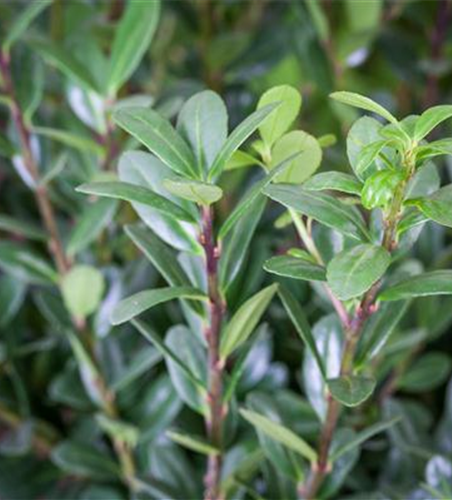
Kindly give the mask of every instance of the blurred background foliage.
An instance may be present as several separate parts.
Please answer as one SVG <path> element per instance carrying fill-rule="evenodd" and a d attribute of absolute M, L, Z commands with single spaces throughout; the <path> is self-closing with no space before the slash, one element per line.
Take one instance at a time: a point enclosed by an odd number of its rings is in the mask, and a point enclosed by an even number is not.
<path fill-rule="evenodd" d="M 321 169 L 347 171 L 345 135 L 359 112 L 336 105 L 327 97 L 332 90 L 345 89 L 366 94 L 398 116 L 418 113 L 430 105 L 452 102 L 452 6 L 450 1 L 370 0 L 164 0 L 156 33 L 139 66 L 114 98 L 92 91 L 104 83 L 107 58 L 125 1 L 53 0 L 11 47 L 11 77 L 30 132 L 31 148 L 37 158 L 69 260 L 98 267 L 107 282 L 101 305 L 79 330 L 88 336 L 105 388 L 98 388 L 89 365 L 74 345 L 71 321 L 54 283 L 54 272 L 36 205 L 3 92 L 0 101 L 0 497 L 14 499 L 36 498 L 119 499 L 132 497 L 118 470 L 125 467 L 118 443 L 132 451 L 141 486 L 137 498 L 201 498 L 204 458 L 186 451 L 169 441 L 163 432 L 174 425 L 202 434 L 202 421 L 183 398 L 184 384 L 177 370 L 167 370 L 160 354 L 129 326 L 111 329 L 107 315 L 119 298 L 161 280 L 121 230 L 123 225 L 137 218 L 127 206 L 109 201 L 88 200 L 74 191 L 74 187 L 93 178 L 106 178 L 116 170 L 119 152 L 134 145 L 109 119 L 110 110 L 127 102 L 150 104 L 169 117 L 174 117 L 187 97 L 207 87 L 219 92 L 227 103 L 231 128 L 254 110 L 260 94 L 272 86 L 285 83 L 297 87 L 303 95 L 303 111 L 296 125 L 317 137 L 333 133 L 337 141 L 325 150 Z M 330 498 L 403 498 L 437 498 L 438 490 L 449 499 L 452 495 L 452 420 L 451 347 L 452 301 L 434 297 L 414 302 L 383 352 L 373 360 L 379 377 L 379 397 L 350 416 L 357 429 L 376 414 L 404 416 L 387 438 L 375 439 L 358 455 L 348 456 L 321 494 Z M 300 341 L 281 306 L 274 302 L 247 361 L 238 392 L 238 403 L 247 399 L 263 413 L 274 415 L 308 439 L 318 433 L 319 422 L 305 399 L 297 395 L 314 379 Z M 231 498 L 296 498 L 291 461 L 282 449 L 260 447 L 250 426 L 230 417 L 228 432 L 232 444 L 224 465 Z M 246 268 L 233 287 L 238 300 L 251 295 L 267 277 L 261 263 L 271 255 L 297 244 L 294 231 L 274 228 L 277 206 L 270 206 L 255 236 Z M 450 267 L 452 256 L 451 240 L 446 228 L 427 224 L 406 266 Z M 334 364 L 334 326 L 326 327 L 330 305 L 306 285 L 286 283 L 302 302 L 317 330 Z M 234 169 L 222 178 L 225 194 L 217 217 L 223 218 L 258 173 L 253 169 Z M 154 329 L 162 335 L 182 317 L 175 304 L 156 309 L 147 316 Z M 30 1 L 0 1 L 0 38 L 4 40 L 15 20 Z M 99 391 L 114 401 L 109 419 L 100 414 L 94 402 Z M 339 244 L 328 230 L 324 232 L 324 251 Z M 450 181 L 452 164 L 440 172 Z M 390 323 L 374 327 L 390 329 Z"/>

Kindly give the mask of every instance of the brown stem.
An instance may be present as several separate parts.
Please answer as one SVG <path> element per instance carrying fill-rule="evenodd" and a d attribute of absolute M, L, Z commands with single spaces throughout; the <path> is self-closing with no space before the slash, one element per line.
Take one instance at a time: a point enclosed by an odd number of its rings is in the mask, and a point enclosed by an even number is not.
<path fill-rule="evenodd" d="M 56 222 L 55 214 L 45 185 L 40 182 L 39 168 L 33 154 L 30 138 L 31 135 L 15 93 L 10 67 L 10 55 L 6 52 L 0 52 L 0 72 L 3 82 L 3 90 L 10 99 L 11 116 L 19 136 L 24 164 L 34 184 L 33 190 L 40 215 L 49 237 L 49 249 L 61 279 L 70 269 L 71 264 L 65 253 Z M 135 470 L 133 456 L 128 446 L 120 438 L 113 438 L 113 444 L 120 462 L 125 482 L 133 489 Z M 112 418 L 117 418 L 118 414 L 113 395 L 109 390 L 106 382 L 102 379 L 98 381 L 106 413 Z M 86 347 L 96 365 L 95 352 L 86 336 L 85 324 L 76 318 L 72 318 L 74 328 L 85 341 Z"/>
<path fill-rule="evenodd" d="M 221 496 L 220 487 L 222 463 L 222 439 L 224 410 L 222 400 L 222 384 L 223 366 L 219 352 L 221 327 L 224 310 L 224 305 L 219 291 L 217 267 L 219 256 L 219 250 L 216 245 L 213 233 L 213 213 L 211 207 L 203 207 L 202 214 L 202 229 L 201 242 L 204 248 L 209 300 L 209 323 L 205 331 L 205 335 L 208 346 L 208 364 L 209 386 L 208 397 L 209 415 L 206 422 L 207 433 L 212 444 L 220 453 L 209 455 L 205 483 L 205 500 L 219 500 Z"/>

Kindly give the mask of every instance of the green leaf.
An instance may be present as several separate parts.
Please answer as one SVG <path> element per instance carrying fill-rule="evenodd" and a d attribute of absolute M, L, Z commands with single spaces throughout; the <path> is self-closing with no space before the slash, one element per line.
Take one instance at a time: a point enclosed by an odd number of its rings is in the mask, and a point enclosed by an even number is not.
<path fill-rule="evenodd" d="M 353 238 L 360 240 L 369 240 L 369 233 L 359 212 L 352 207 L 344 204 L 337 199 L 326 194 L 309 191 L 300 186 L 286 185 L 271 185 L 263 190 L 264 194 L 287 207 L 303 214 L 327 226 Z"/>
<path fill-rule="evenodd" d="M 108 435 L 112 438 L 122 441 L 132 448 L 136 446 L 139 438 L 139 429 L 132 425 L 117 419 L 113 418 L 99 412 L 96 416 L 96 420 L 100 428 Z"/>
<path fill-rule="evenodd" d="M 32 223 L 28 222 L 4 215 L 0 215 L 0 230 L 3 231 L 22 236 L 28 239 L 37 240 L 42 241 L 47 239 L 47 235 L 41 228 L 37 226 Z"/>
<path fill-rule="evenodd" d="M 188 434 L 179 432 L 171 431 L 167 431 L 166 434 L 171 440 L 180 445 L 190 450 L 207 455 L 217 455 L 221 452 L 218 449 L 211 445 L 202 438 L 197 436 L 196 437 Z"/>
<path fill-rule="evenodd" d="M 86 152 L 90 152 L 99 156 L 102 155 L 104 150 L 102 146 L 89 138 L 64 130 L 46 127 L 33 127 L 32 131 L 37 134 L 52 139 L 65 145 L 86 153 Z"/>
<path fill-rule="evenodd" d="M 212 180 L 218 177 L 233 154 L 243 143 L 269 116 L 279 105 L 279 104 L 270 104 L 256 111 L 249 116 L 233 130 L 217 155 L 209 173 L 208 180 Z"/>
<path fill-rule="evenodd" d="M 160 0 L 154 0 L 150 2 L 128 2 L 124 13 L 116 30 L 111 50 L 110 65 L 107 80 L 107 90 L 110 95 L 115 95 L 117 91 L 136 69 L 149 46 L 157 26 L 160 12 Z"/>
<path fill-rule="evenodd" d="M 278 256 L 268 259 L 264 264 L 264 269 L 268 272 L 281 276 L 297 279 L 299 280 L 326 281 L 326 274 L 324 268 L 312 262 L 302 258 L 285 255 L 283 256 Z"/>
<path fill-rule="evenodd" d="M 191 147 L 197 162 L 197 170 L 201 173 L 207 173 L 224 144 L 227 138 L 228 126 L 228 114 L 224 103 L 220 96 L 211 90 L 207 90 L 198 93 L 191 97 L 183 106 L 178 116 L 177 129 L 182 136 Z"/>
<path fill-rule="evenodd" d="M 26 285 L 12 276 L 4 275 L 0 277 L 0 327 L 4 327 L 15 317 L 23 303 L 26 291 Z"/>
<path fill-rule="evenodd" d="M 206 387 L 202 380 L 196 376 L 193 372 L 162 340 L 157 334 L 142 321 L 134 318 L 131 322 L 134 327 L 149 341 L 165 356 L 171 359 L 198 388 L 203 391 L 206 391 Z"/>
<path fill-rule="evenodd" d="M 452 295 L 452 270 L 438 270 L 410 277 L 402 280 L 395 284 L 388 287 L 379 294 L 378 299 L 382 301 L 393 301 L 433 295 Z"/>
<path fill-rule="evenodd" d="M 336 462 L 339 458 L 351 450 L 358 447 L 363 443 L 372 437 L 390 428 L 400 420 L 400 416 L 391 419 L 387 421 L 380 422 L 368 427 L 357 434 L 349 441 L 343 445 L 339 447 L 333 452 L 329 458 L 332 463 Z"/>
<path fill-rule="evenodd" d="M 172 217 L 177 220 L 181 220 L 194 223 L 195 221 L 191 214 L 171 201 L 147 188 L 126 182 L 115 181 L 109 182 L 96 182 L 82 185 L 77 187 L 76 191 L 83 193 L 123 200 L 130 202 L 137 202 L 151 207 L 156 210 Z"/>
<path fill-rule="evenodd" d="M 240 150 L 236 150 L 232 155 L 226 164 L 224 168 L 225 171 L 239 169 L 255 165 L 258 165 L 265 169 L 265 165 L 261 161 L 250 154 Z"/>
<path fill-rule="evenodd" d="M 52 0 L 43 0 L 30 3 L 25 9 L 24 8 L 8 28 L 6 35 L 2 43 L 2 51 L 8 52 L 16 41 L 21 38 L 29 26 L 38 15 L 52 3 Z"/>
<path fill-rule="evenodd" d="M 110 458 L 99 451 L 93 445 L 66 440 L 57 445 L 52 451 L 51 456 L 52 461 L 60 468 L 71 475 L 93 478 L 99 480 L 118 480 L 120 473 L 119 468 Z"/>
<path fill-rule="evenodd" d="M 105 283 L 102 273 L 92 266 L 84 265 L 75 265 L 63 278 L 61 284 L 61 288 L 65 304 L 69 312 L 77 318 L 84 318 L 97 310 L 103 295 L 105 287 Z"/>
<path fill-rule="evenodd" d="M 364 293 L 376 282 L 382 277 L 389 265 L 391 258 L 389 252 L 382 247 L 377 245 L 367 244 L 363 244 L 347 249 L 336 255 L 329 263 L 327 267 L 327 280 L 329 285 L 335 296 L 344 301 L 352 298 L 361 296 Z"/>
<path fill-rule="evenodd" d="M 6 273 L 22 281 L 32 284 L 54 284 L 58 282 L 58 273 L 52 268 L 48 262 L 24 246 L 14 242 L 5 241 L 0 243 L 0 268 Z"/>
<path fill-rule="evenodd" d="M 67 246 L 67 252 L 68 256 L 72 257 L 89 246 L 110 223 L 112 220 L 117 208 L 117 202 L 113 200 L 99 200 L 87 206 L 80 217 L 77 221 L 69 239 Z"/>
<path fill-rule="evenodd" d="M 361 200 L 364 207 L 369 210 L 378 207 L 385 209 L 389 207 L 397 188 L 403 181 L 403 173 L 399 171 L 384 170 L 382 171 L 377 171 L 366 179 L 362 192 L 362 198 Z"/>
<path fill-rule="evenodd" d="M 329 96 L 333 99 L 344 104 L 361 109 L 372 112 L 384 118 L 390 122 L 394 124 L 398 124 L 397 119 L 393 115 L 380 105 L 372 100 L 366 97 L 359 94 L 345 91 L 337 91 L 339 92 L 334 92 Z"/>
<path fill-rule="evenodd" d="M 376 383 L 375 379 L 369 377 L 349 375 L 339 377 L 327 380 L 328 387 L 333 397 L 345 406 L 352 407 L 357 406 L 370 397 L 374 390 Z"/>
<path fill-rule="evenodd" d="M 404 373 L 397 381 L 397 388 L 405 391 L 420 393 L 432 390 L 444 383 L 448 378 L 450 374 L 452 366 L 452 360 L 447 354 L 440 352 L 429 352 L 409 366 L 409 370 Z"/>
<path fill-rule="evenodd" d="M 448 185 L 440 189 L 429 196 L 421 198 L 410 199 L 405 202 L 406 205 L 415 205 L 427 218 L 447 227 L 452 227 L 452 185 Z"/>
<path fill-rule="evenodd" d="M 221 188 L 212 184 L 209 184 L 198 181 L 189 180 L 181 178 L 174 178 L 170 179 L 164 179 L 164 187 L 172 194 L 179 197 L 196 203 L 200 205 L 205 205 L 207 206 L 217 201 L 222 198 L 223 192 Z"/>
<path fill-rule="evenodd" d="M 296 155 L 284 171 L 275 177 L 275 182 L 292 183 L 297 184 L 301 183 L 310 177 L 317 169 L 321 163 L 322 155 L 322 150 L 316 138 L 300 130 L 289 132 L 277 140 L 273 147 L 270 169 L 274 168 L 291 155 Z"/>
<path fill-rule="evenodd" d="M 425 137 L 437 126 L 444 121 L 452 117 L 452 105 L 440 105 L 429 108 L 425 111 L 418 119 L 415 126 L 414 136 L 414 140 L 419 141 Z"/>
<path fill-rule="evenodd" d="M 62 72 L 72 81 L 78 84 L 87 90 L 97 90 L 97 84 L 87 68 L 66 49 L 52 43 L 42 40 L 33 40 L 32 47 L 34 49 L 50 64 L 54 66 Z"/>
<path fill-rule="evenodd" d="M 340 172 L 330 171 L 317 174 L 306 181 L 303 185 L 304 189 L 312 191 L 317 191 L 330 190 L 344 192 L 350 194 L 361 195 L 362 185 L 353 175 Z"/>
<path fill-rule="evenodd" d="M 379 140 L 368 144 L 361 149 L 357 157 L 357 162 L 354 168 L 356 173 L 359 178 L 363 178 L 363 175 L 366 171 L 376 160 L 380 156 L 382 152 L 391 142 L 390 140 Z"/>
<path fill-rule="evenodd" d="M 441 155 L 452 155 L 452 139 L 442 139 L 423 145 L 418 146 L 416 149 L 416 157 L 417 161 L 423 161 L 429 158 Z"/>
<path fill-rule="evenodd" d="M 236 349 L 246 341 L 256 327 L 278 288 L 278 284 L 273 284 L 260 291 L 245 302 L 237 311 L 229 321 L 221 337 L 220 352 L 220 357 L 224 360 Z"/>
<path fill-rule="evenodd" d="M 280 424 L 273 421 L 253 411 L 242 409 L 241 408 L 240 413 L 244 419 L 273 439 L 281 443 L 288 448 L 300 454 L 312 463 L 317 460 L 317 454 L 313 448 L 304 440 L 289 429 Z"/>
<path fill-rule="evenodd" d="M 315 339 L 303 310 L 298 302 L 290 292 L 284 287 L 280 286 L 278 292 L 280 298 L 285 308 L 299 335 L 313 356 L 321 373 L 323 378 L 326 379 L 326 369 L 324 361 L 318 350 Z"/>
<path fill-rule="evenodd" d="M 294 153 L 296 154 L 289 157 L 284 160 L 259 181 L 253 185 L 251 189 L 247 192 L 226 220 L 221 227 L 218 237 L 219 240 L 223 240 L 230 231 L 247 213 L 249 209 L 260 195 L 263 189 L 280 173 L 290 166 L 292 159 L 300 153 Z"/>
<path fill-rule="evenodd" d="M 196 176 L 196 161 L 189 147 L 176 131 L 168 120 L 149 108 L 133 107 L 120 109 L 114 113 L 113 118 L 118 125 L 142 143 L 164 163 L 173 170 L 181 175 L 191 177 Z"/>
<path fill-rule="evenodd" d="M 126 322 L 132 319 L 136 316 L 159 304 L 178 298 L 183 298 L 193 300 L 206 300 L 206 296 L 197 289 L 190 287 L 167 287 L 164 288 L 142 291 L 128 297 L 117 304 L 113 310 L 110 320 L 112 325 L 118 325 Z"/>
<path fill-rule="evenodd" d="M 259 131 L 265 143 L 270 147 L 288 130 L 296 118 L 301 108 L 302 100 L 300 93 L 297 89 L 289 85 L 280 85 L 270 89 L 263 94 L 258 102 L 257 109 L 260 109 L 269 104 L 276 103 L 281 103 L 278 108 L 264 123 L 259 126 Z"/>

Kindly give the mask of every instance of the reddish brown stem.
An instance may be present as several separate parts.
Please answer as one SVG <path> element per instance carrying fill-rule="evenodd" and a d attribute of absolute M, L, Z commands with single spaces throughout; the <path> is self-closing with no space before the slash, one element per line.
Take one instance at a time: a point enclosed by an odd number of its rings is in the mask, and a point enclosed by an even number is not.
<path fill-rule="evenodd" d="M 202 228 L 201 242 L 204 248 L 206 270 L 208 285 L 209 309 L 209 323 L 205 331 L 205 335 L 208 347 L 208 366 L 209 386 L 208 397 L 209 415 L 206 423 L 206 427 L 210 442 L 220 453 L 209 455 L 207 471 L 205 478 L 205 500 L 219 500 L 221 496 L 220 486 L 222 463 L 222 447 L 223 419 L 224 413 L 222 399 L 222 384 L 223 368 L 219 352 L 221 327 L 224 310 L 224 305 L 219 291 L 218 278 L 218 267 L 219 251 L 213 233 L 213 213 L 211 207 L 203 207 L 202 214 Z"/>

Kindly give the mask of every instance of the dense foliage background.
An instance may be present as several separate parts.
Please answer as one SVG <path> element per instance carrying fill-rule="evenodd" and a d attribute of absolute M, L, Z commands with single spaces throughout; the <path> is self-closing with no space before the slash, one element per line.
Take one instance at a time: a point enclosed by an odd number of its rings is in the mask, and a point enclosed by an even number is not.
<path fill-rule="evenodd" d="M 121 151 L 139 146 L 112 124 L 111 111 L 128 103 L 149 105 L 173 119 L 186 99 L 205 87 L 217 91 L 226 101 L 231 129 L 254 110 L 261 94 L 274 85 L 291 84 L 303 94 L 303 107 L 296 126 L 319 138 L 325 136 L 321 169 L 349 172 L 345 144 L 346 133 L 360 112 L 336 104 L 327 97 L 333 90 L 346 89 L 368 95 L 400 117 L 452 100 L 452 5 L 448 0 L 428 1 L 392 0 L 289 1 L 251 0 L 164 0 L 155 32 L 135 70 L 110 93 L 93 92 L 92 87 L 104 87 L 108 61 L 127 1 L 56 0 L 44 3 L 42 11 L 17 38 L 12 29 L 30 1 L 0 2 L 0 38 L 3 42 L 3 64 L 8 51 L 11 82 L 0 78 L 0 497 L 7 499 L 53 498 L 57 499 L 202 498 L 205 457 L 174 444 L 164 432 L 177 427 L 201 435 L 204 422 L 187 402 L 189 389 L 178 371 L 130 325 L 111 327 L 107 317 L 119 299 L 141 289 L 162 285 L 163 279 L 121 229 L 138 218 L 129 205 L 76 193 L 76 186 L 94 179 L 109 179 L 116 170 Z M 381 417 L 403 416 L 387 433 L 378 435 L 335 470 L 321 496 L 327 498 L 452 498 L 452 403 L 450 326 L 452 322 L 452 299 L 434 297 L 414 300 L 383 351 L 373 361 L 378 381 L 376 397 L 348 415 L 349 426 L 359 429 Z M 252 401 L 261 412 L 276 416 L 310 441 L 318 435 L 319 421 L 306 399 L 317 375 L 299 337 L 279 302 L 274 300 L 245 363 L 234 405 Z M 292 499 L 298 494 L 289 454 L 258 439 L 252 428 L 232 410 L 227 433 L 230 448 L 225 460 L 224 478 L 230 498 Z M 234 308 L 274 278 L 261 270 L 264 260 L 299 243 L 293 229 L 273 226 L 282 209 L 269 203 L 252 241 L 245 265 L 230 287 L 229 302 Z M 56 282 L 55 247 L 44 229 L 36 204 L 42 191 L 53 208 L 64 246 L 62 267 L 84 264 L 97 268 L 105 279 L 105 291 L 96 282 L 82 292 L 85 319 L 72 322 Z M 448 228 L 427 223 L 403 265 L 428 269 L 451 267 L 452 249 Z M 286 282 L 304 308 L 317 335 L 323 337 L 326 362 L 336 363 L 331 308 L 321 292 L 302 282 Z M 242 194 L 260 175 L 257 167 L 231 169 L 220 179 L 225 195 L 217 207 L 216 220 L 223 221 Z M 30 179 L 21 137 L 8 108 L 9 82 L 21 108 L 30 148 L 40 171 Z M 162 338 L 170 327 L 184 320 L 178 303 L 170 303 L 146 313 L 146 320 Z M 120 474 L 132 466 L 140 480 L 140 491 L 132 493 Z M 448 156 L 435 159 L 443 182 L 451 182 L 452 165 Z M 325 231 L 322 244 L 327 249 L 338 243 Z M 80 336 L 91 351 L 89 360 L 77 341 Z M 175 349 L 197 350 L 173 340 Z M 450 134 L 450 123 L 445 122 L 441 137 Z"/>

